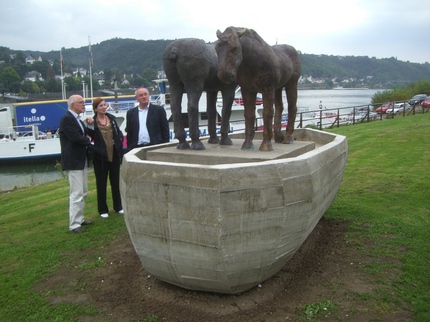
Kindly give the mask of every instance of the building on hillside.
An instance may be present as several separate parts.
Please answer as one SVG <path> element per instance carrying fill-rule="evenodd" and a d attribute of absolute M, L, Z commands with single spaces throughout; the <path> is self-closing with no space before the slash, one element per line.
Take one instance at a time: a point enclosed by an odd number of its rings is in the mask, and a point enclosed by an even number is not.
<path fill-rule="evenodd" d="M 36 61 L 42 61 L 42 58 L 40 56 L 36 59 L 35 59 L 30 55 L 28 55 L 25 60 L 26 62 L 27 63 L 32 64 Z"/>
<path fill-rule="evenodd" d="M 80 77 L 87 76 L 88 74 L 88 70 L 86 68 L 78 67 L 80 68 L 76 68 L 73 70 L 72 71 L 73 76 L 82 76 Z"/>
<path fill-rule="evenodd" d="M 25 79 L 27 81 L 35 82 L 36 81 L 43 81 L 42 74 L 36 71 L 31 71 L 26 74 Z"/>

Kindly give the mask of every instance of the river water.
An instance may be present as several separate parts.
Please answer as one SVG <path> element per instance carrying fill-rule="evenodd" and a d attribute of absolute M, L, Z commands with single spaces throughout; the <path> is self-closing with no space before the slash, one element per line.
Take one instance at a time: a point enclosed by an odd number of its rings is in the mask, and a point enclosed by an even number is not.
<path fill-rule="evenodd" d="M 4 162 L 0 163 L 0 192 L 7 191 L 17 188 L 40 184 L 57 180 L 63 178 L 65 174 L 57 164 L 59 160 L 54 158 L 41 161 L 21 162 L 6 163 Z M 354 90 L 350 89 L 344 89 L 340 90 L 301 90 L 298 94 L 298 106 L 299 110 L 317 110 L 321 107 L 325 109 L 332 109 L 357 106 L 370 104 L 372 96 L 379 90 L 367 89 Z M 1 105 L 12 105 L 10 104 L 0 104 Z"/>
<path fill-rule="evenodd" d="M 0 192 L 12 190 L 15 188 L 31 186 L 54 181 L 62 178 L 66 175 L 61 171 L 61 167 L 57 166 L 56 165 L 59 160 L 53 159 L 33 160 L 28 160 L 9 162 L 0 162 Z"/>
<path fill-rule="evenodd" d="M 372 98 L 375 93 L 382 90 L 366 89 L 341 89 L 339 90 L 305 90 L 299 91 L 297 104 L 299 109 L 303 108 L 311 110 L 318 110 L 322 104 L 322 108 L 333 109 L 357 106 L 370 104 Z"/>

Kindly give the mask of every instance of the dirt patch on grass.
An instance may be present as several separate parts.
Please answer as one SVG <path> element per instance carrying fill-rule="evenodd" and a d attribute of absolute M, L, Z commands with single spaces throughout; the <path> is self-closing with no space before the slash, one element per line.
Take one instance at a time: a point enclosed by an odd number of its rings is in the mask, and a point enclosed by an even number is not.
<path fill-rule="evenodd" d="M 38 290 L 44 292 L 49 291 L 52 304 L 64 302 L 90 305 L 99 309 L 99 314 L 95 317 L 81 317 L 80 321 L 141 321 L 145 320 L 160 321 L 207 321 L 304 321 L 310 316 L 309 309 L 319 310 L 319 314 L 313 316 L 314 320 L 339 321 L 411 321 L 413 317 L 408 307 L 396 294 L 394 289 L 387 283 L 398 278 L 399 272 L 384 263 L 383 268 L 376 273 L 370 272 L 366 267 L 388 259 L 376 259 L 346 242 L 344 237 L 348 224 L 327 220 L 323 218 L 299 250 L 281 271 L 260 285 L 240 295 L 226 295 L 186 290 L 158 280 L 147 273 L 141 264 L 128 237 L 119 240 L 96 251 L 104 262 L 102 267 L 90 269 L 75 269 L 91 254 L 83 253 L 76 266 L 70 265 L 61 269 L 46 281 L 38 286 Z"/>

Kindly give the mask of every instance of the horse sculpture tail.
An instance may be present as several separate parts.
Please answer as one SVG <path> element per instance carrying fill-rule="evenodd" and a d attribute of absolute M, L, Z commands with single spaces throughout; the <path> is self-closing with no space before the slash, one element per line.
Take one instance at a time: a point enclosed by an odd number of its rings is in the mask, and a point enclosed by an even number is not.
<path fill-rule="evenodd" d="M 169 61 L 172 63 L 176 63 L 177 61 L 178 48 L 177 47 L 173 47 L 170 52 L 168 56 Z"/>

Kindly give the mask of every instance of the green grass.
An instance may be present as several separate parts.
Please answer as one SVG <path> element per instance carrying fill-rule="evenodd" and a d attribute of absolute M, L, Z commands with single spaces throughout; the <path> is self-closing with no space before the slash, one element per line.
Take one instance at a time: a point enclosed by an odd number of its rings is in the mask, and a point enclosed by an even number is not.
<path fill-rule="evenodd" d="M 343 180 L 336 199 L 325 215 L 329 220 L 348 221 L 350 226 L 346 237 L 351 246 L 374 257 L 375 261 L 366 265 L 364 269 L 367 274 L 377 277 L 382 284 L 393 287 L 397 296 L 388 293 L 382 288 L 371 294 L 356 294 L 357 301 L 369 298 L 377 299 L 377 310 L 384 311 L 389 309 L 389 304 L 399 297 L 412 308 L 416 321 L 430 321 L 430 213 L 430 113 L 338 128 L 329 131 L 347 136 L 349 147 L 349 157 Z M 72 321 L 82 317 L 97 317 L 97 309 L 88 305 L 65 304 L 53 305 L 49 304 L 47 295 L 35 290 L 34 285 L 42 282 L 64 264 L 77 263 L 75 268 L 90 271 L 106 264 L 103 258 L 95 252 L 98 247 L 107 245 L 117 239 L 128 234 L 122 217 L 113 215 L 107 220 L 100 220 L 97 215 L 94 173 L 89 175 L 89 193 L 86 209 L 86 219 L 97 223 L 88 227 L 89 233 L 75 234 L 68 232 L 68 181 L 64 179 L 51 183 L 0 194 L 0 321 Z M 384 274 L 386 267 L 378 262 L 381 257 L 390 259 L 401 272 L 400 278 Z M 319 302 L 305 306 L 304 311 L 310 317 L 324 302 Z M 81 251 L 94 251 L 94 258 L 83 260 L 79 259 Z M 157 317 L 150 315 L 149 319 L 155 321 Z M 337 303 L 329 303 L 335 308 Z"/>
<path fill-rule="evenodd" d="M 319 301 L 321 302 L 306 305 L 303 309 L 304 313 L 306 317 L 306 320 L 312 320 L 314 321 L 319 319 L 320 318 L 324 318 L 329 316 L 330 312 L 331 311 L 335 309 L 333 303 L 329 300 L 325 301 Z"/>
<path fill-rule="evenodd" d="M 120 236 L 127 235 L 123 217 L 118 215 L 113 215 L 107 220 L 99 220 L 96 205 L 96 194 L 94 173 L 89 174 L 89 193 L 86 206 L 86 219 L 97 223 L 87 228 L 90 232 L 82 234 L 75 234 L 68 231 L 68 197 L 69 189 L 67 178 L 51 183 L 0 194 L 0 321 L 70 321 L 81 315 L 87 315 L 92 316 L 98 312 L 94 308 L 70 304 L 64 304 L 53 306 L 48 303 L 43 295 L 32 290 L 32 286 L 46 278 L 63 264 L 67 264 L 78 257 L 80 252 L 108 244 Z M 104 264 L 104 260 L 95 255 L 94 262 L 81 262 L 76 269 L 92 269 Z"/>
<path fill-rule="evenodd" d="M 366 266 L 366 271 L 379 277 L 385 283 L 394 287 L 398 295 L 411 305 L 417 321 L 430 321 L 430 187 L 430 113 L 401 118 L 333 129 L 329 131 L 347 136 L 349 147 L 349 155 L 346 171 L 338 195 L 326 214 L 326 218 L 352 222 L 348 236 L 351 243 L 355 245 L 362 251 L 375 257 L 375 262 Z M 391 280 L 383 275 L 385 268 L 377 260 L 382 257 L 389 258 L 401 271 L 400 280 Z"/>

